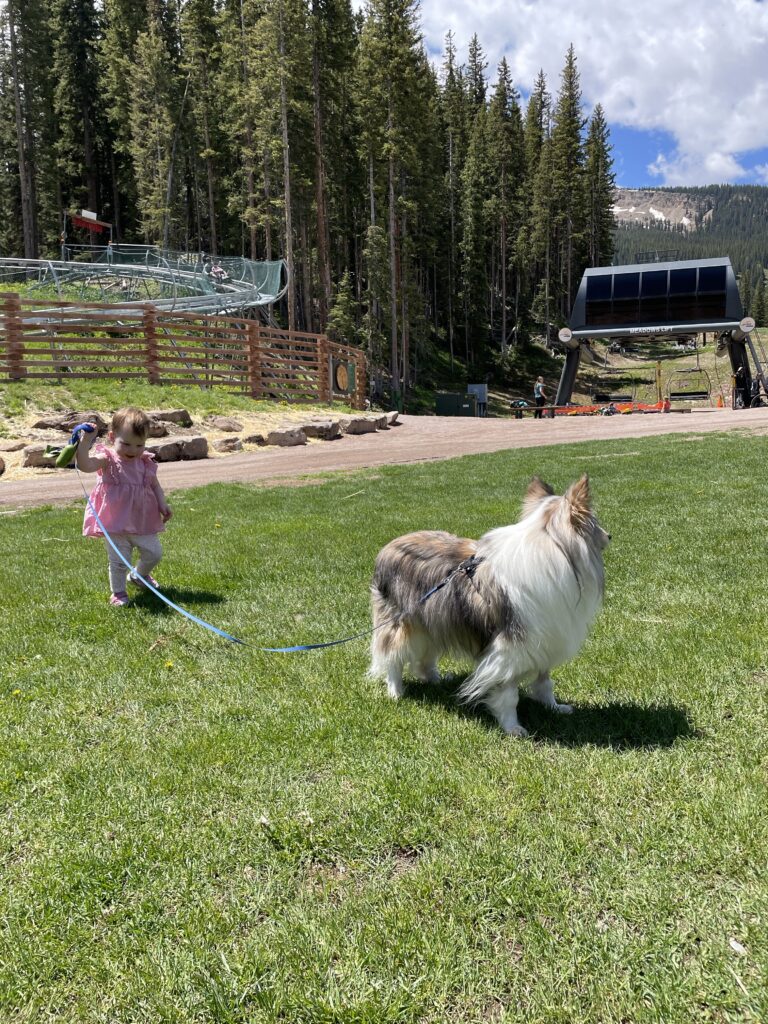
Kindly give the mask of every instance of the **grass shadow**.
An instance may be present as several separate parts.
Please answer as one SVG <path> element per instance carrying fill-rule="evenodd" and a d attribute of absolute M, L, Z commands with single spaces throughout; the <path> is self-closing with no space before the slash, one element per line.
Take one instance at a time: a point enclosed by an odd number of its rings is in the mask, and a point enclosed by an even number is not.
<path fill-rule="evenodd" d="M 225 599 L 222 595 L 210 591 L 181 588 L 171 586 L 163 588 L 162 593 L 171 601 L 186 608 L 188 606 L 195 607 L 209 605 L 216 605 L 224 603 Z M 142 590 L 133 592 L 132 603 L 137 607 L 157 615 L 175 614 L 172 609 L 151 592 Z"/>
<path fill-rule="evenodd" d="M 643 705 L 626 702 L 612 702 L 603 704 L 575 705 L 572 715 L 562 715 L 548 710 L 522 693 L 519 706 L 520 721 L 536 741 L 570 747 L 590 745 L 618 750 L 649 749 L 669 747 L 679 740 L 695 738 L 698 734 L 691 724 L 684 709 L 673 705 Z M 474 719 L 487 728 L 500 731 L 497 721 L 482 707 L 469 707 L 458 702 L 457 693 L 466 676 L 455 676 L 441 683 L 431 684 L 415 681 L 406 681 L 404 698 L 427 705 L 440 705 L 460 717 Z"/>

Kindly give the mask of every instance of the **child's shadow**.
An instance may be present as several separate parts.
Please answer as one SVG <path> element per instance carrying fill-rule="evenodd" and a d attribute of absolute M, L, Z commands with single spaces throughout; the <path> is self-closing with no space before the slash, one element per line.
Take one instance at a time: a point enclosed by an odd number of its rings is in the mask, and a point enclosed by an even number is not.
<path fill-rule="evenodd" d="M 225 599 L 219 594 L 209 591 L 180 588 L 169 586 L 162 589 L 163 595 L 176 604 L 183 607 L 222 604 Z M 171 608 L 150 591 L 141 590 L 136 593 L 133 600 L 135 606 L 156 615 L 166 615 L 174 613 L 174 609 Z"/>
<path fill-rule="evenodd" d="M 694 738 L 697 734 L 683 709 L 672 705 L 641 705 L 632 703 L 612 702 L 600 705 L 574 705 L 573 713 L 566 715 L 551 711 L 526 696 L 523 689 L 519 705 L 520 721 L 537 741 L 575 747 L 589 744 L 618 750 L 659 748 L 671 746 L 679 739 Z M 457 702 L 457 691 L 466 676 L 454 676 L 436 684 L 408 680 L 405 689 L 405 698 L 427 705 L 440 705 L 461 717 L 478 720 L 490 729 L 502 731 L 495 719 L 482 707 L 468 707 Z"/>

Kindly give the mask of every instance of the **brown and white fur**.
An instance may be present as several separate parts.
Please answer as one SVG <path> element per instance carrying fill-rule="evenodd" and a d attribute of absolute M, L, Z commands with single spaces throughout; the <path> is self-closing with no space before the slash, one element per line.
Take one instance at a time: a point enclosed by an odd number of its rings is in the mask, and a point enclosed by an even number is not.
<path fill-rule="evenodd" d="M 604 585 L 603 552 L 610 539 L 592 512 L 588 478 L 586 474 L 559 498 L 548 485 L 534 477 L 527 491 L 519 523 L 491 530 L 477 541 L 438 531 L 420 531 L 397 538 L 384 547 L 377 557 L 372 585 L 373 625 L 371 675 L 386 678 L 388 693 L 395 700 L 403 694 L 403 672 L 408 663 L 418 679 L 439 681 L 438 659 L 447 652 L 472 658 L 476 666 L 459 691 L 461 701 L 485 704 L 508 735 L 527 736 L 517 717 L 518 687 L 525 684 L 531 698 L 563 714 L 573 709 L 556 701 L 550 671 L 577 654 L 602 601 Z M 447 585 L 420 604 L 421 598 L 473 554 L 480 561 L 472 578 L 459 571 Z"/>

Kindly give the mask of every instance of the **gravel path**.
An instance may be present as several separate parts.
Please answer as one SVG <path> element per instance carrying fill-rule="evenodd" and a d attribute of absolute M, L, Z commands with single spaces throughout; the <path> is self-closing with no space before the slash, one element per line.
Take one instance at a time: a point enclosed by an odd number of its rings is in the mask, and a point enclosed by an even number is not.
<path fill-rule="evenodd" d="M 166 491 L 218 482 L 247 482 L 278 483 L 304 475 L 442 459 L 508 449 L 621 438 L 638 438 L 661 434 L 706 433 L 740 429 L 768 431 L 768 408 L 748 411 L 706 410 L 689 414 L 618 415 L 613 417 L 559 417 L 554 420 L 475 419 L 446 417 L 400 417 L 404 422 L 384 432 L 344 437 L 336 441 L 284 449 L 272 448 L 235 454 L 222 458 L 201 461 L 162 464 L 159 476 Z M 24 480 L 0 482 L 0 506 L 13 509 L 56 503 L 66 503 L 83 497 L 76 473 L 41 470 L 39 476 Z"/>

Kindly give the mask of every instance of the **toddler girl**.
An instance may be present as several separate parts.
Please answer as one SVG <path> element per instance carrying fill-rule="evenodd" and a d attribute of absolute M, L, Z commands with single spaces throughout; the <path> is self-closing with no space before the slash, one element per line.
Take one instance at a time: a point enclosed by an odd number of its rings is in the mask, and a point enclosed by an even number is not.
<path fill-rule="evenodd" d="M 129 578 L 132 583 L 143 586 L 134 574 L 142 576 L 156 588 L 158 584 L 149 573 L 159 562 L 162 556 L 162 549 L 157 536 L 172 515 L 157 477 L 157 468 L 153 456 L 144 450 L 150 424 L 148 416 L 139 409 L 130 407 L 118 411 L 113 416 L 109 433 L 112 449 L 99 444 L 91 455 L 91 449 L 97 437 L 96 431 L 81 434 L 76 455 L 77 467 L 84 472 L 97 472 L 99 478 L 90 496 L 90 501 L 115 545 L 127 560 L 132 562 L 132 549 L 138 548 L 139 562 Z M 111 592 L 110 603 L 115 606 L 125 606 L 131 603 L 125 588 L 129 570 L 106 541 Z M 89 504 L 85 512 L 83 532 L 85 536 L 104 536 Z"/>

